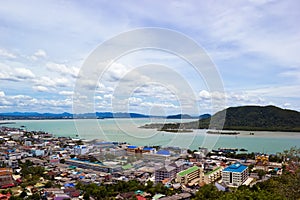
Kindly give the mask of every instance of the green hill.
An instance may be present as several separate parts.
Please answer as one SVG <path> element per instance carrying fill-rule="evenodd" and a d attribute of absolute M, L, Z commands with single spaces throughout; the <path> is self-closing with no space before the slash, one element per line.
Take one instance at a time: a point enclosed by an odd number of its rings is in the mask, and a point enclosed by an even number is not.
<path fill-rule="evenodd" d="M 224 115 L 226 111 L 226 116 L 225 120 L 224 129 L 241 130 L 265 130 L 288 131 L 300 131 L 300 113 L 296 111 L 291 110 L 283 109 L 273 106 L 267 106 L 263 107 L 259 106 L 245 106 L 241 107 L 231 107 L 225 110 L 216 113 L 213 117 L 217 118 L 217 119 Z"/>
<path fill-rule="evenodd" d="M 148 124 L 142 127 L 145 128 L 156 128 L 161 130 L 174 128 L 173 129 L 183 128 L 188 129 L 205 129 L 209 128 L 212 129 L 235 130 L 249 130 L 253 131 L 257 130 L 274 131 L 300 131 L 300 113 L 296 111 L 283 109 L 273 106 L 242 106 L 240 107 L 231 107 L 224 110 L 218 112 L 211 117 L 206 119 L 201 119 L 197 121 L 179 124 L 174 123 L 164 124 Z"/>

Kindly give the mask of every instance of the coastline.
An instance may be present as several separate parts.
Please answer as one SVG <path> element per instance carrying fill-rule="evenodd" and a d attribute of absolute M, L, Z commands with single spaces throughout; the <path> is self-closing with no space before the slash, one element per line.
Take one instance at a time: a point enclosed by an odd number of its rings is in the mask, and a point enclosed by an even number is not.
<path fill-rule="evenodd" d="M 15 124 L 8 124 L 3 126 L 19 128 L 24 125 L 28 131 L 43 131 L 51 133 L 58 137 L 61 136 L 73 137 L 77 134 L 86 139 L 106 139 L 109 141 L 125 141 L 132 144 L 141 145 L 153 145 L 187 147 L 194 150 L 203 145 L 208 138 L 208 140 L 212 139 L 216 141 L 213 148 L 244 148 L 252 152 L 262 152 L 263 150 L 274 153 L 288 149 L 293 146 L 299 146 L 300 142 L 300 132 L 285 132 L 263 131 L 239 131 L 240 135 L 230 135 L 206 134 L 207 129 L 197 129 L 192 132 L 179 133 L 159 131 L 151 129 L 140 129 L 139 126 L 150 121 L 150 119 L 111 119 L 103 120 L 81 119 L 75 120 L 66 119 L 64 120 L 14 120 Z M 101 132 L 99 132 L 99 126 L 101 126 Z M 250 132 L 254 132 L 254 135 L 250 135 Z"/>

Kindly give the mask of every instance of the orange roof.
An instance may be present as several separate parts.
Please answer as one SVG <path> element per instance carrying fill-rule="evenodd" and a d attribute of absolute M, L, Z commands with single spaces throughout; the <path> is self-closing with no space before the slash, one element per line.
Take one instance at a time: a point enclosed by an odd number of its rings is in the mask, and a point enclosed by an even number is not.
<path fill-rule="evenodd" d="M 166 179 L 162 180 L 163 185 L 164 184 L 168 183 L 170 179 L 168 178 L 164 178 Z"/>

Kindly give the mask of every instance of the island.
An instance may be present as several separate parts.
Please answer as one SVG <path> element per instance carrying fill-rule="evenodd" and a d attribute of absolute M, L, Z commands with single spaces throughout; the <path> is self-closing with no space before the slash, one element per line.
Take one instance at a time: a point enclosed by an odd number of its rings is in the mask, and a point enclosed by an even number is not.
<path fill-rule="evenodd" d="M 241 106 L 239 107 L 230 107 L 221 111 L 220 111 L 208 118 L 196 120 L 196 121 L 181 123 L 160 123 L 146 124 L 140 128 L 156 129 L 160 130 L 171 129 L 173 130 L 178 129 L 203 129 L 226 130 L 230 130 L 261 131 L 277 131 L 296 132 L 300 132 L 300 113 L 297 111 L 279 108 L 274 106 Z"/>

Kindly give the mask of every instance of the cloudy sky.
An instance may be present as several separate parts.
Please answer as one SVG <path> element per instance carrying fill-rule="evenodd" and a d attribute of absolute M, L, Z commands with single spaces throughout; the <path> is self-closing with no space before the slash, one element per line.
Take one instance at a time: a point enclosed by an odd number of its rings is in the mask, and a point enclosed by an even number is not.
<path fill-rule="evenodd" d="M 73 99 L 74 89 L 82 67 L 90 54 L 104 42 L 124 32 L 145 27 L 158 27 L 176 31 L 195 41 L 204 50 L 218 72 L 225 91 L 212 91 L 205 78 L 192 72 L 192 67 L 181 59 L 166 52 L 147 50 L 135 52 L 114 60 L 95 86 L 94 82 L 88 89 L 93 91 L 94 102 L 87 106 L 97 111 L 127 111 L 156 114 L 166 113 L 171 114 L 182 112 L 193 114 L 212 112 L 212 98 L 217 102 L 226 100 L 226 106 L 255 105 L 272 105 L 300 111 L 300 28 L 299 24 L 300 14 L 300 3 L 296 0 L 287 0 L 283 1 L 271 0 L 228 1 L 224 4 L 217 1 L 78 1 L 61 0 L 37 1 L 30 0 L 22 1 L 13 0 L 0 2 L 0 112 L 28 111 L 47 112 L 73 112 Z M 128 107 L 121 107 L 117 97 L 125 89 L 131 92 L 122 102 Z M 191 99 L 182 85 L 188 85 L 193 94 Z M 128 82 L 136 83 L 132 89 Z M 93 75 L 93 66 L 90 73 Z"/>

